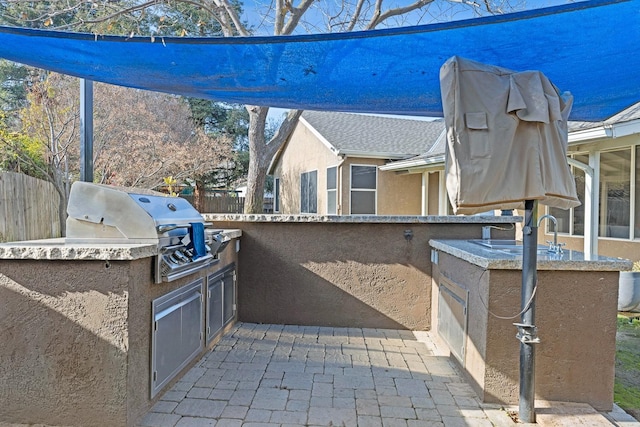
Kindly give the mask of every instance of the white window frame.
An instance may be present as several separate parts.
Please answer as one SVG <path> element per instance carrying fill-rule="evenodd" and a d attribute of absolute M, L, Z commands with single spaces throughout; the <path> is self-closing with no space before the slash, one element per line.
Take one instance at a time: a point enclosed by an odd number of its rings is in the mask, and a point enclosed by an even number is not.
<path fill-rule="evenodd" d="M 318 190 L 317 186 L 318 180 L 318 170 L 309 170 L 311 171 L 301 172 L 300 175 L 300 187 L 299 185 L 300 191 L 300 214 L 317 214 L 318 206 Z M 303 179 L 303 175 L 310 175 L 312 174 L 315 173 L 315 212 L 311 212 L 309 208 L 307 212 L 303 210 L 303 193 L 302 189 Z M 307 200 L 307 208 L 309 206 Z"/>
<path fill-rule="evenodd" d="M 379 185 L 378 180 L 378 168 L 376 165 L 364 164 L 350 164 L 349 187 L 349 211 L 350 215 L 377 215 L 377 190 Z M 369 192 L 374 192 L 374 213 L 370 214 L 353 214 L 352 195 L 354 191 Z M 363 167 L 374 168 L 376 173 L 375 182 L 375 189 L 353 188 L 353 167 Z"/>
<path fill-rule="evenodd" d="M 281 182 L 279 177 L 274 177 L 274 189 L 273 187 L 274 193 L 274 213 L 279 213 L 280 211 L 280 186 Z"/>
<path fill-rule="evenodd" d="M 337 189 L 338 187 L 338 165 L 332 166 L 327 168 L 326 172 L 327 188 L 326 187 L 327 195 L 327 201 L 326 205 L 327 215 L 337 215 L 338 205 Z M 335 170 L 335 188 L 330 189 L 328 186 L 329 174 L 329 170 Z M 329 196 L 332 192 L 335 196 L 335 212 L 329 212 Z"/>

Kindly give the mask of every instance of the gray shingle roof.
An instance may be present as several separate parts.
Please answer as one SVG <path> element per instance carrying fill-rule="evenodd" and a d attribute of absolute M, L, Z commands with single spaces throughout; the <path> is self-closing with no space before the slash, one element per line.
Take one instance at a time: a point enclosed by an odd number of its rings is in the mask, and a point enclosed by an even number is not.
<path fill-rule="evenodd" d="M 373 156 L 377 155 L 388 154 L 388 158 L 406 158 L 427 152 L 444 129 L 444 124 L 443 120 L 430 121 L 367 115 L 333 112 L 305 111 L 302 116 L 312 127 L 340 152 L 347 153 L 368 153 Z"/>
<path fill-rule="evenodd" d="M 637 103 L 607 119 L 599 122 L 583 122 L 569 121 L 568 126 L 570 132 L 585 130 L 618 123 L 626 122 L 638 119 L 640 119 L 640 103 Z"/>

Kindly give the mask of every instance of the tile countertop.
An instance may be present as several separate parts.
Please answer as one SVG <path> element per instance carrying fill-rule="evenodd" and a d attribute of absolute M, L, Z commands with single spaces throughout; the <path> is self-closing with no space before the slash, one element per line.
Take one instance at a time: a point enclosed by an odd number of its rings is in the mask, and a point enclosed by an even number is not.
<path fill-rule="evenodd" d="M 67 242 L 65 238 L 48 239 L 0 243 L 0 259 L 60 260 L 133 260 L 155 256 L 158 252 L 156 243 L 105 243 L 83 242 Z M 240 237 L 242 233 L 238 228 L 223 231 L 223 233 L 231 239 Z"/>
<path fill-rule="evenodd" d="M 486 269 L 507 269 L 522 270 L 522 254 L 487 248 L 479 244 L 465 240 L 430 240 L 429 243 L 433 249 L 449 254 Z M 626 259 L 597 256 L 587 259 L 583 252 L 565 249 L 562 254 L 550 253 L 539 248 L 537 256 L 537 270 L 567 270 L 590 271 L 620 271 L 631 270 L 632 262 Z"/>

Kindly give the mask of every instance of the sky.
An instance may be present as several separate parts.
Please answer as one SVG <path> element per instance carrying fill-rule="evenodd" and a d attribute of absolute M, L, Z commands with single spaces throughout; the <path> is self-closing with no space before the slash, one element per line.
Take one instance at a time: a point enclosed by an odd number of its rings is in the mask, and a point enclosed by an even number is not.
<path fill-rule="evenodd" d="M 395 20 L 388 21 L 389 26 L 405 26 L 431 24 L 437 22 L 469 19 L 488 14 L 479 4 L 484 4 L 484 0 L 435 0 L 425 10 L 413 12 Z M 314 4 L 304 15 L 305 22 L 301 21 L 297 28 L 296 34 L 315 33 L 327 32 L 327 24 L 326 15 L 336 15 L 344 2 L 337 0 L 317 0 Z M 264 18 L 265 13 L 273 12 L 275 8 L 275 0 L 243 0 L 244 13 L 241 18 L 254 29 L 254 35 L 273 35 L 273 21 L 268 18 Z M 505 12 L 540 8 L 575 2 L 574 0 L 489 0 L 494 10 Z M 383 5 L 384 9 L 407 6 L 416 0 L 384 0 Z M 295 5 L 299 4 L 301 0 L 292 0 Z M 339 27 L 335 27 L 333 31 L 339 31 Z M 344 3 L 355 3 L 355 1 L 348 1 Z M 468 6 L 473 3 L 477 6 Z"/>

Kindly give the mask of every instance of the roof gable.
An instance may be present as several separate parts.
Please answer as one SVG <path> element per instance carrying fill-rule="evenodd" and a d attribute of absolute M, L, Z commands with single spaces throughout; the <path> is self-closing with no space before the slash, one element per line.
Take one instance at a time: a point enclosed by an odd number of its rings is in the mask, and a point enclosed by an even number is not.
<path fill-rule="evenodd" d="M 430 121 L 335 112 L 305 111 L 302 116 L 305 123 L 309 126 L 329 144 L 337 154 L 365 157 L 377 157 L 402 159 L 426 152 L 435 143 L 444 128 L 444 120 L 438 120 Z"/>

